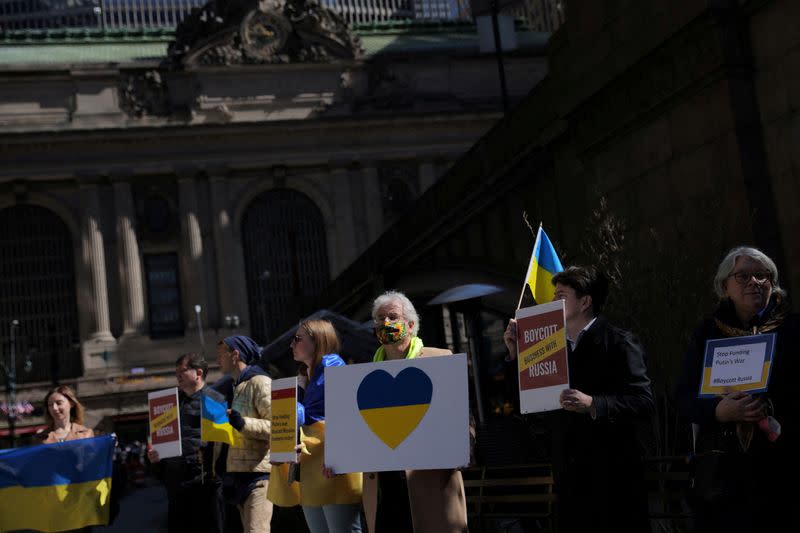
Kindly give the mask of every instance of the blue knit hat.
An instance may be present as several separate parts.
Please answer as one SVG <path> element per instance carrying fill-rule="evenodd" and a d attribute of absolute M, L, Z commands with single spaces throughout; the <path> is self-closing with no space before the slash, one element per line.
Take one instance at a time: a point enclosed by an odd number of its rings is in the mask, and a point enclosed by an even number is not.
<path fill-rule="evenodd" d="M 260 358 L 261 349 L 255 341 L 249 337 L 241 335 L 232 336 L 226 337 L 223 342 L 232 350 L 238 350 L 240 360 L 248 365 L 252 364 L 258 361 Z"/>

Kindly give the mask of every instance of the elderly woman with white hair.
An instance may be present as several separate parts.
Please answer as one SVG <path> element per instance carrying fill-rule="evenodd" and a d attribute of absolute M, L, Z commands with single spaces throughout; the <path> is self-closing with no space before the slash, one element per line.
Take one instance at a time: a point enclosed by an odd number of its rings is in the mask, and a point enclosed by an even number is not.
<path fill-rule="evenodd" d="M 800 320 L 791 312 L 786 293 L 780 286 L 776 264 L 760 250 L 749 247 L 736 247 L 720 263 L 713 285 L 719 298 L 719 305 L 712 315 L 704 320 L 693 334 L 676 392 L 679 407 L 696 428 L 695 449 L 695 491 L 697 510 L 697 530 L 707 532 L 771 531 L 775 530 L 800 531 L 800 522 L 794 509 L 793 492 L 782 488 L 794 485 L 800 464 L 798 450 L 798 416 L 800 405 L 798 361 L 800 345 Z M 716 398 L 699 398 L 699 392 L 707 340 L 762 334 L 777 334 L 768 391 L 761 395 L 732 390 Z"/>
<path fill-rule="evenodd" d="M 463 480 L 460 472 L 452 469 L 439 470 L 412 470 L 401 472 L 365 473 L 363 483 L 363 504 L 370 533 L 408 532 L 423 533 L 461 533 L 467 531 L 467 516 Z M 381 343 L 374 357 L 373 362 L 434 356 L 451 355 L 450 350 L 426 347 L 418 336 L 420 318 L 411 302 L 402 292 L 390 291 L 378 297 L 373 304 L 372 314 L 376 335 Z"/>

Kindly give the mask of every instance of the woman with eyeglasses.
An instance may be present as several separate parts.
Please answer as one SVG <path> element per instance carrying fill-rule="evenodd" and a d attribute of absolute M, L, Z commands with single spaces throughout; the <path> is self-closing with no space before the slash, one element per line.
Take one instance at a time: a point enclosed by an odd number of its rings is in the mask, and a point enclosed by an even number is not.
<path fill-rule="evenodd" d="M 786 292 L 781 288 L 775 263 L 760 250 L 749 247 L 738 247 L 731 250 L 720 263 L 714 281 L 714 288 L 720 300 L 716 309 L 693 333 L 676 392 L 679 407 L 693 425 L 695 457 L 695 494 L 698 531 L 748 532 L 777 530 L 800 531 L 800 524 L 788 491 L 781 489 L 794 481 L 800 463 L 798 451 L 798 414 L 800 407 L 797 378 L 800 343 L 800 320 L 791 311 Z M 699 397 L 707 340 L 775 333 L 775 344 L 767 393 L 751 394 L 731 389 L 719 397 L 703 399 Z"/>
<path fill-rule="evenodd" d="M 298 426 L 302 427 L 302 441 L 299 447 L 299 482 L 289 483 L 289 467 L 285 464 L 273 469 L 268 491 L 268 499 L 278 506 L 301 505 L 310 533 L 358 533 L 362 532 L 360 515 L 362 491 L 362 473 L 335 475 L 324 466 L 325 417 L 324 406 L 325 384 L 325 368 L 345 365 L 343 359 L 336 353 L 340 351 L 340 342 L 333 326 L 328 320 L 307 320 L 300 324 L 290 345 L 294 360 L 302 364 L 298 380 Z"/>

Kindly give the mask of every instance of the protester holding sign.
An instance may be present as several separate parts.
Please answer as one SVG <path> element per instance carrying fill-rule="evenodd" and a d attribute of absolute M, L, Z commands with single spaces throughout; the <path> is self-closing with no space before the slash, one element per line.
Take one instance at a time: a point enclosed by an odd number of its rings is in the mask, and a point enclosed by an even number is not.
<path fill-rule="evenodd" d="M 463 481 L 460 471 L 452 469 L 438 470 L 411 470 L 403 472 L 388 472 L 364 474 L 364 505 L 369 531 L 373 533 L 386 533 L 396 531 L 413 531 L 417 533 L 461 533 L 467 531 L 467 515 Z M 426 347 L 417 335 L 419 330 L 419 317 L 411 301 L 402 292 L 388 291 L 374 301 L 372 311 L 376 335 L 381 343 L 373 359 L 374 362 L 397 359 L 410 359 L 451 354 L 450 350 Z M 381 496 L 378 500 L 379 485 Z M 412 523 L 407 521 L 410 514 Z"/>
<path fill-rule="evenodd" d="M 199 353 L 186 353 L 176 359 L 175 374 L 178 387 L 178 403 L 181 449 L 181 456 L 162 458 L 155 449 L 148 449 L 148 458 L 154 465 L 167 490 L 168 504 L 168 533 L 192 532 L 222 533 L 224 520 L 219 478 L 213 474 L 214 444 L 201 441 L 201 405 L 205 396 L 219 402 L 224 402 L 223 395 L 205 385 L 209 365 Z"/>
<path fill-rule="evenodd" d="M 559 532 L 609 531 L 637 533 L 650 530 L 643 466 L 644 448 L 639 430 L 654 412 L 654 402 L 641 345 L 634 335 L 613 325 L 601 314 L 608 292 L 607 279 L 594 268 L 572 266 L 552 277 L 555 290 L 554 300 L 564 300 L 566 324 L 570 388 L 561 391 L 559 401 L 562 409 L 553 415 L 553 460 L 560 511 Z M 503 336 L 512 358 L 517 356 L 517 324 L 513 319 Z"/>
<path fill-rule="evenodd" d="M 695 441 L 695 489 L 697 497 L 698 531 L 800 531 L 800 521 L 794 509 L 794 495 L 782 488 L 794 483 L 799 468 L 797 431 L 800 397 L 797 393 L 798 353 L 800 346 L 800 320 L 793 314 L 785 291 L 779 286 L 776 264 L 761 251 L 748 246 L 731 249 L 720 264 L 713 282 L 719 301 L 717 309 L 697 327 L 691 339 L 676 393 L 679 406 L 687 417 L 698 429 Z M 722 339 L 734 341 L 737 337 L 748 338 L 749 345 L 760 337 L 775 339 L 771 361 L 764 361 L 764 393 L 756 395 L 743 392 L 749 387 L 732 384 L 729 392 L 709 398 L 701 390 L 705 367 L 707 347 Z M 746 377 L 739 376 L 737 381 L 747 382 Z M 748 351 L 734 348 L 735 353 Z"/>
<path fill-rule="evenodd" d="M 291 487 L 288 482 L 288 465 L 273 469 L 273 477 L 268 496 L 277 505 L 301 505 L 311 533 L 358 533 L 362 532 L 360 515 L 362 491 L 362 477 L 361 473 L 335 475 L 324 466 L 325 446 L 325 368 L 346 365 L 339 355 L 340 343 L 333 325 L 328 320 L 308 320 L 300 324 L 291 343 L 294 360 L 304 365 L 299 377 L 299 400 L 297 406 L 298 426 L 302 427 L 301 453 L 299 459 L 299 486 Z"/>

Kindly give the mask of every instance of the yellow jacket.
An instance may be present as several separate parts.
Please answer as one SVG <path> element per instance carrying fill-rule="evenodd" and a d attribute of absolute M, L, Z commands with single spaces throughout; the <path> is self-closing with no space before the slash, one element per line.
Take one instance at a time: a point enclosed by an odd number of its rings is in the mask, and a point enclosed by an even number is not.
<path fill-rule="evenodd" d="M 319 506 L 333 504 L 353 504 L 362 502 L 362 473 L 341 474 L 329 479 L 323 476 L 325 422 L 315 422 L 314 424 L 302 426 L 301 441 L 304 450 L 300 457 L 300 482 L 288 483 L 288 463 L 273 468 L 267 496 L 275 505 L 287 507 L 296 505 L 311 506 Z"/>

